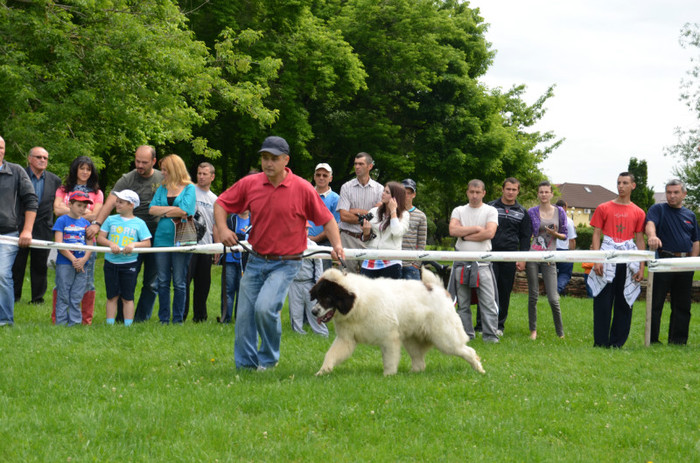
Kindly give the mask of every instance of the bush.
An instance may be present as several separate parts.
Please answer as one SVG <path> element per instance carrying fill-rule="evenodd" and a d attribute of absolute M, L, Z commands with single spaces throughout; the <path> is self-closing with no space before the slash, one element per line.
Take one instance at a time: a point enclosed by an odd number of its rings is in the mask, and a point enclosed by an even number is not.
<path fill-rule="evenodd" d="M 583 250 L 589 250 L 591 245 L 592 241 L 593 228 L 589 226 L 579 225 L 576 229 L 577 236 L 576 241 L 576 249 Z"/>

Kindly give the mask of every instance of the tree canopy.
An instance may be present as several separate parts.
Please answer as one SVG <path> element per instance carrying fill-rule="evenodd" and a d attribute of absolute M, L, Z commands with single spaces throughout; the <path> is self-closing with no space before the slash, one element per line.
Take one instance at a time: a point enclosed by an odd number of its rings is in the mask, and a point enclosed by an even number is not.
<path fill-rule="evenodd" d="M 632 173 L 635 177 L 636 188 L 631 192 L 631 201 L 646 212 L 655 202 L 654 197 L 654 190 L 648 186 L 648 169 L 646 160 L 639 160 L 635 157 L 631 157 L 628 166 L 628 172 Z"/>
<path fill-rule="evenodd" d="M 688 192 L 686 200 L 695 210 L 700 209 L 700 129 L 696 127 L 689 129 L 677 129 L 678 143 L 669 149 L 666 154 L 680 157 L 681 163 L 674 166 L 674 172 L 686 185 Z M 700 119 L 700 25 L 688 23 L 682 29 L 680 42 L 683 47 L 693 49 L 697 56 L 691 60 L 693 64 L 682 84 L 681 100 L 685 102 L 689 109 Z"/>
<path fill-rule="evenodd" d="M 135 147 L 145 143 L 156 145 L 160 154 L 175 152 L 183 157 L 193 172 L 200 161 L 208 158 L 217 167 L 219 192 L 258 164 L 257 148 L 264 137 L 273 133 L 287 138 L 291 148 L 291 169 L 310 180 L 314 164 L 327 161 L 334 167 L 334 190 L 351 177 L 353 157 L 359 150 L 371 153 L 377 162 L 374 174 L 380 182 L 411 177 L 419 183 L 418 205 L 432 218 L 447 218 L 452 207 L 463 202 L 467 181 L 478 177 L 486 183 L 489 197 L 497 196 L 504 177 L 517 176 L 527 189 L 544 178 L 538 166 L 562 142 L 551 133 L 531 129 L 542 116 L 554 86 L 532 104 L 524 102 L 524 86 L 491 90 L 481 81 L 495 55 L 485 37 L 487 26 L 478 9 L 456 0 L 263 0 L 252 2 L 181 0 L 66 0 L 60 3 L 50 0 L 0 0 L 0 48 L 5 58 L 0 68 L 0 132 L 8 143 L 8 159 L 18 161 L 31 146 L 42 145 L 52 154 L 51 167 L 61 175 L 74 157 L 88 154 L 103 170 L 102 183 L 109 185 L 129 167 Z"/>

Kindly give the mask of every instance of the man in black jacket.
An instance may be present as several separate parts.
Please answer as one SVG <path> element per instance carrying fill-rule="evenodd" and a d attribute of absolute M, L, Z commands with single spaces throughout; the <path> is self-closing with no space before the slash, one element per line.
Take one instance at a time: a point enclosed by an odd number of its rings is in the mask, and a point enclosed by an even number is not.
<path fill-rule="evenodd" d="M 9 237 L 18 237 L 18 243 L 0 242 L 0 326 L 12 325 L 14 321 L 14 297 L 12 273 L 12 266 L 18 249 L 17 244 L 23 249 L 31 244 L 32 236 L 32 231 L 37 209 L 37 198 L 26 172 L 21 166 L 4 161 L 5 149 L 5 140 L 0 136 L 0 198 L 4 198 L 0 203 L 0 234 Z M 23 226 L 20 226 L 20 215 L 23 220 Z"/>
<path fill-rule="evenodd" d="M 501 197 L 488 203 L 498 210 L 498 228 L 494 237 L 491 241 L 492 245 L 492 251 L 529 251 L 530 241 L 532 233 L 532 225 L 526 208 L 517 202 L 517 197 L 519 193 L 520 183 L 516 178 L 510 177 L 505 180 L 503 184 Z M 525 270 L 525 262 L 493 262 L 493 271 L 496 279 L 499 310 L 498 329 L 497 333 L 499 337 L 503 335 L 506 320 L 508 312 L 510 297 L 514 283 L 516 270 Z M 480 332 L 480 314 L 477 307 L 477 321 L 475 329 Z"/>
<path fill-rule="evenodd" d="M 34 147 L 28 153 L 28 165 L 25 169 L 34 188 L 38 201 L 38 207 L 32 233 L 34 239 L 53 241 L 54 235 L 53 228 L 53 207 L 56 190 L 61 186 L 61 178 L 46 170 L 48 165 L 49 154 L 43 147 Z M 29 248 L 21 248 L 18 252 L 12 270 L 14 285 L 14 299 L 18 302 L 21 298 L 27 260 L 31 254 L 30 270 L 31 286 L 31 304 L 40 304 L 44 302 L 44 297 L 47 287 L 47 261 L 49 253 L 49 249 Z M 20 229 L 24 222 L 21 216 Z"/>

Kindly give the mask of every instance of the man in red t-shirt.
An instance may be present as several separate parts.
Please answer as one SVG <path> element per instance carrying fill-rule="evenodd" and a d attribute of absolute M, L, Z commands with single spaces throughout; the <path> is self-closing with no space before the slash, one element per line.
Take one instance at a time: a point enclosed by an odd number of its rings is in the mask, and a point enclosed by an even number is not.
<path fill-rule="evenodd" d="M 219 238 L 227 247 L 237 245 L 236 235 L 226 224 L 227 214 L 250 210 L 252 227 L 248 239 L 255 253 L 250 256 L 242 279 L 235 328 L 234 354 L 236 367 L 264 370 L 275 366 L 279 360 L 281 336 L 281 323 L 279 314 L 282 308 L 290 285 L 301 266 L 301 255 L 307 247 L 307 219 L 322 225 L 333 248 L 332 258 L 345 258 L 336 221 L 310 183 L 294 174 L 286 167 L 289 161 L 289 146 L 283 138 L 272 136 L 265 139 L 260 150 L 262 173 L 244 177 L 219 196 L 214 206 L 214 216 Z M 258 349 L 258 335 L 261 341 Z"/>
<path fill-rule="evenodd" d="M 644 277 L 644 263 L 635 262 L 627 264 L 595 264 L 587 282 L 594 296 L 594 346 L 603 347 L 622 347 L 628 338 L 631 324 L 632 304 L 640 292 L 639 283 Z M 636 187 L 634 175 L 628 172 L 622 172 L 617 178 L 618 197 L 599 206 L 595 211 L 590 223 L 594 228 L 592 240 L 592 250 L 616 249 L 620 250 L 645 249 L 643 232 L 645 219 L 644 211 L 631 202 L 631 193 Z M 605 236 L 601 245 L 601 235 Z"/>

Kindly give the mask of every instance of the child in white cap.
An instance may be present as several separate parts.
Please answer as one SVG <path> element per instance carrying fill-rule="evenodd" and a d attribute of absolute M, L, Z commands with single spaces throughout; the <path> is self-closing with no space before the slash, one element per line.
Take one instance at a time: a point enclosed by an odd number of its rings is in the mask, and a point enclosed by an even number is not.
<path fill-rule="evenodd" d="M 116 210 L 118 214 L 109 216 L 101 226 L 97 241 L 99 245 L 110 247 L 112 253 L 105 254 L 104 272 L 107 301 L 106 306 L 106 324 L 114 324 L 116 315 L 118 298 L 122 298 L 125 327 L 131 325 L 134 317 L 134 294 L 137 281 L 137 254 L 131 252 L 134 248 L 143 247 L 150 247 L 152 237 L 145 221 L 135 216 L 133 212 L 135 207 L 139 206 L 140 202 L 138 194 L 131 190 L 126 189 L 119 192 L 112 192 L 117 197 Z"/>

